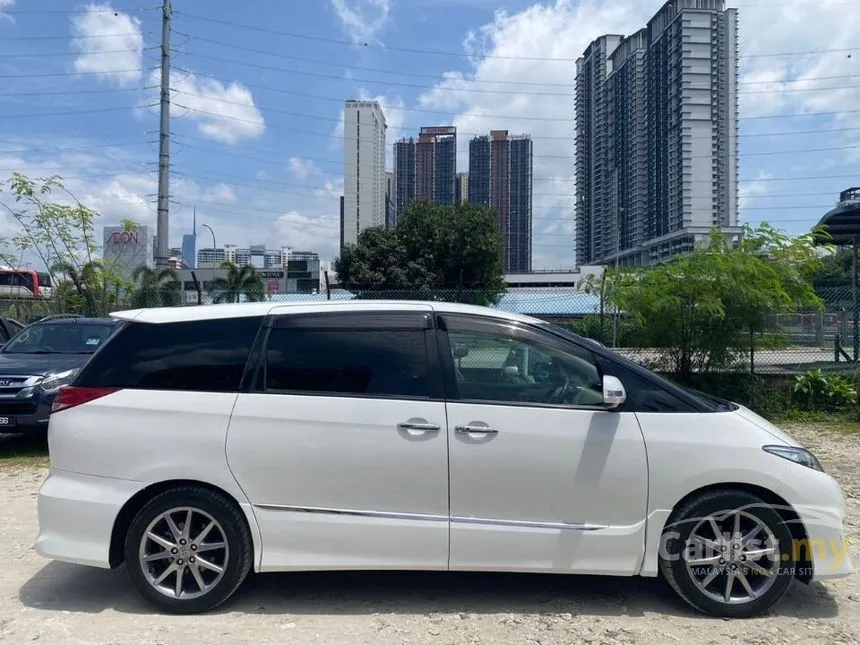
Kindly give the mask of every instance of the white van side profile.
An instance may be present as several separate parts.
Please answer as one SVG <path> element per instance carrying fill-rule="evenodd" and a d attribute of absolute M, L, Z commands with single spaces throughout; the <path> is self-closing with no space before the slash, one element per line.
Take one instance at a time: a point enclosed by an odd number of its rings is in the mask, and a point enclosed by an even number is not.
<path fill-rule="evenodd" d="M 208 611 L 229 599 L 250 572 L 349 570 L 501 571 L 664 577 L 683 600 L 711 616 L 744 617 L 761 614 L 779 600 L 792 582 L 845 577 L 853 571 L 842 534 L 845 509 L 841 489 L 806 448 L 746 408 L 675 385 L 599 345 L 543 321 L 480 307 L 436 302 L 350 301 L 280 305 L 269 303 L 136 310 L 114 314 L 123 325 L 57 397 L 49 426 L 50 474 L 39 491 L 37 551 L 45 557 L 94 567 L 125 567 L 139 593 L 161 611 L 187 613 Z"/>

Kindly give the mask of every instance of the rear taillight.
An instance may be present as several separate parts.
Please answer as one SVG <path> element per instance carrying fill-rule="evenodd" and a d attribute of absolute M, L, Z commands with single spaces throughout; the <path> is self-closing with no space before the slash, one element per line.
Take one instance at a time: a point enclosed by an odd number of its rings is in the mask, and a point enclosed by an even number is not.
<path fill-rule="evenodd" d="M 94 388 L 66 386 L 61 387 L 54 400 L 52 407 L 52 414 L 78 406 L 90 402 L 108 395 L 117 391 L 117 388 Z"/>

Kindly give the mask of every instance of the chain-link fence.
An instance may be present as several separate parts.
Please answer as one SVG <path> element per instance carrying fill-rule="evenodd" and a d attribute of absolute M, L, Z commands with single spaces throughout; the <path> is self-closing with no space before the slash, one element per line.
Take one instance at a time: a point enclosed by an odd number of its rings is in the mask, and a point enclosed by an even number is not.
<path fill-rule="evenodd" d="M 850 286 L 841 285 L 818 290 L 825 304 L 821 311 L 805 311 L 769 315 L 763 329 L 737 334 L 734 346 L 719 348 L 714 353 L 708 342 L 697 342 L 694 337 L 689 347 L 655 343 L 648 327 L 624 311 L 617 311 L 599 296 L 570 287 L 513 289 L 501 295 L 479 290 L 450 289 L 405 291 L 399 290 L 353 292 L 341 289 L 313 293 L 271 294 L 265 297 L 273 303 L 306 302 L 363 298 L 405 300 L 451 301 L 489 306 L 501 311 L 532 316 L 595 340 L 648 367 L 667 372 L 677 371 L 680 355 L 687 351 L 694 371 L 729 371 L 765 374 L 796 374 L 815 369 L 853 374 L 855 370 L 854 337 L 859 330 L 853 315 L 853 293 Z M 102 294 L 45 299 L 10 298 L 0 299 L 0 316 L 27 324 L 51 315 L 72 313 L 87 316 L 105 316 L 114 311 L 142 307 L 209 305 L 215 300 L 209 293 L 184 290 L 180 292 L 161 293 Z M 708 330 L 692 330 L 706 340 Z M 240 294 L 239 301 L 248 300 Z"/>

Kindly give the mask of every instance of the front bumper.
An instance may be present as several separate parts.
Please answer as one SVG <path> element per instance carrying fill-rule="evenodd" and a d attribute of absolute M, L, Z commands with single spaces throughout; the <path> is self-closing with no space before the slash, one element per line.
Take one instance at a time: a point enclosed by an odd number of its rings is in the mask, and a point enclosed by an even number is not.
<path fill-rule="evenodd" d="M 38 495 L 38 511 L 39 531 L 35 546 L 36 552 L 45 557 L 66 562 L 103 568 L 110 568 L 110 546 L 114 523 L 123 505 L 143 487 L 140 482 L 93 476 L 57 470 L 52 470 L 40 488 Z"/>
<path fill-rule="evenodd" d="M 838 483 L 826 474 L 797 465 L 788 468 L 779 483 L 778 492 L 791 505 L 803 527 L 807 539 L 794 539 L 793 548 L 794 560 L 799 562 L 808 561 L 812 566 L 812 571 L 799 572 L 801 578 L 816 580 L 839 579 L 850 575 L 854 572 L 844 528 L 844 522 L 846 514 L 843 494 Z"/>
<path fill-rule="evenodd" d="M 0 423 L 0 432 L 21 433 L 43 432 L 47 430 L 52 405 L 57 391 L 50 392 L 40 391 L 28 397 L 0 398 L 0 419 L 8 419 L 13 421 L 7 425 Z"/>

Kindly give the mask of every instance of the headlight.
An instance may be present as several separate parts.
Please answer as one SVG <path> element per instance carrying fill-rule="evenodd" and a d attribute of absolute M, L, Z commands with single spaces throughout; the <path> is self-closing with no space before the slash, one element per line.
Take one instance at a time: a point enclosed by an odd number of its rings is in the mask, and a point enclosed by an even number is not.
<path fill-rule="evenodd" d="M 775 445 L 763 446 L 763 450 L 770 453 L 818 471 L 824 472 L 823 467 L 815 456 L 805 448 L 789 446 Z"/>
<path fill-rule="evenodd" d="M 78 372 L 78 369 L 73 369 L 51 375 L 47 377 L 39 383 L 42 389 L 47 390 L 53 390 L 70 383 Z"/>

